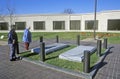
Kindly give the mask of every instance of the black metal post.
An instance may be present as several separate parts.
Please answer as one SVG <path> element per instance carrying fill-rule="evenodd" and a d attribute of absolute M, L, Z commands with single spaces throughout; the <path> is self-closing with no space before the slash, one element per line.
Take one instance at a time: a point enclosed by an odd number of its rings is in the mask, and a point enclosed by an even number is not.
<path fill-rule="evenodd" d="M 77 35 L 77 44 L 79 47 L 80 43 L 80 35 Z"/>
<path fill-rule="evenodd" d="M 43 61 L 44 63 L 45 59 L 45 43 L 44 42 L 40 42 L 40 53 L 41 61 Z"/>
<path fill-rule="evenodd" d="M 43 42 L 43 36 L 40 36 L 40 42 Z"/>
<path fill-rule="evenodd" d="M 59 43 L 59 36 L 57 34 L 56 39 L 56 43 Z"/>
<path fill-rule="evenodd" d="M 94 9 L 95 7 L 94 11 L 95 9 L 94 14 L 94 28 L 93 26 L 94 32 L 94 39 L 96 39 L 96 17 L 97 5 L 97 0 L 95 0 L 95 2 Z"/>
<path fill-rule="evenodd" d="M 84 67 L 83 65 L 84 69 L 83 67 L 85 73 L 89 73 L 90 71 L 90 51 L 86 50 L 84 52 Z"/>
<path fill-rule="evenodd" d="M 20 43 L 16 44 L 16 51 L 18 55 L 19 53 L 19 44 Z"/>
<path fill-rule="evenodd" d="M 100 58 L 101 54 L 101 43 L 102 45 L 101 40 L 97 40 L 97 54 Z"/>
<path fill-rule="evenodd" d="M 103 48 L 107 49 L 107 38 L 104 38 Z"/>

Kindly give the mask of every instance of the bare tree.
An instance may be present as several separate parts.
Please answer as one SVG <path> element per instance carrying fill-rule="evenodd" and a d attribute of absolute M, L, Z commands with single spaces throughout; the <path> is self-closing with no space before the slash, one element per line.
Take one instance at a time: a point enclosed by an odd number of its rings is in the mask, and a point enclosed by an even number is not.
<path fill-rule="evenodd" d="M 9 31 L 11 29 L 14 23 L 15 17 L 15 8 L 10 6 L 13 6 L 11 4 L 11 0 L 6 0 L 6 7 L 1 7 L 0 10 L 0 21 L 3 22 L 9 21 L 9 26 L 8 24 Z"/>
<path fill-rule="evenodd" d="M 0 9 L 0 21 L 4 21 L 4 19 L 5 15 L 3 13 L 3 9 Z"/>
<path fill-rule="evenodd" d="M 14 13 L 15 9 L 13 8 L 8 8 L 10 7 L 7 8 L 9 15 L 9 19 L 10 25 L 9 26 L 11 30 L 12 26 L 13 24 L 14 26 L 13 22 L 14 23 L 15 16 Z"/>
<path fill-rule="evenodd" d="M 65 9 L 63 13 L 69 14 L 73 14 L 75 12 L 73 10 L 68 8 L 69 9 Z"/>
<path fill-rule="evenodd" d="M 9 24 L 9 29 L 11 29 L 14 24 L 15 16 L 15 8 L 13 7 L 11 7 L 10 0 L 7 0 L 7 10 L 9 19 L 10 25 Z"/>

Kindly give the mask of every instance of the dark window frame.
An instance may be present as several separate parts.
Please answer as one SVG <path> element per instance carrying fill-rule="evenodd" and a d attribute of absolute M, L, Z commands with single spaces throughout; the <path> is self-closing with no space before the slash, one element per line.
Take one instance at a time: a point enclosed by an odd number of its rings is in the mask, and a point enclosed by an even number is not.
<path fill-rule="evenodd" d="M 94 30 L 94 20 L 86 20 L 85 23 L 85 30 Z M 100 21 L 96 20 L 96 27 L 97 25 L 96 30 L 98 30 L 98 22 Z M 89 26 L 88 27 L 88 25 L 89 25 Z"/>
<path fill-rule="evenodd" d="M 70 20 L 70 30 L 81 30 L 81 20 Z M 74 25 L 74 26 L 73 27 L 73 25 Z"/>
<path fill-rule="evenodd" d="M 65 21 L 53 21 L 53 30 L 65 30 Z"/>
<path fill-rule="evenodd" d="M 0 22 L 0 30 L 8 30 L 9 25 L 8 22 Z"/>
<path fill-rule="evenodd" d="M 107 30 L 110 31 L 120 31 L 120 19 L 108 19 L 107 22 Z M 113 21 L 114 21 L 114 22 L 113 23 Z M 111 22 L 112 22 L 112 23 L 111 24 Z"/>
<path fill-rule="evenodd" d="M 16 28 L 16 30 L 24 30 L 26 26 L 26 22 L 15 22 L 15 28 Z M 23 23 L 22 25 L 21 23 Z M 21 25 L 20 24 L 21 24 Z"/>
<path fill-rule="evenodd" d="M 45 21 L 35 21 L 34 20 L 33 25 L 34 30 L 45 30 Z"/>

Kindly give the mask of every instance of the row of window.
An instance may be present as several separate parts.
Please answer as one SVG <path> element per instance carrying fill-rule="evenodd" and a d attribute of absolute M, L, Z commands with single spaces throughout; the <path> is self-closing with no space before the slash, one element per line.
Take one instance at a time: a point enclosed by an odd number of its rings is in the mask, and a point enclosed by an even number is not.
<path fill-rule="evenodd" d="M 120 20 L 108 20 L 108 30 L 120 30 Z M 45 30 L 46 28 L 45 21 L 34 21 L 33 24 L 33 29 L 36 30 Z M 65 30 L 65 21 L 53 21 L 53 30 Z M 81 21 L 79 20 L 71 20 L 70 23 L 70 30 L 80 30 L 81 28 Z M 86 20 L 85 23 L 85 30 L 93 30 L 94 24 L 94 20 Z M 15 22 L 15 26 L 17 30 L 24 30 L 26 25 L 26 22 Z M 2 22 L 4 23 L 0 23 L 0 30 L 8 30 L 8 23 L 6 22 Z M 98 29 L 98 19 L 96 22 L 96 29 Z"/>

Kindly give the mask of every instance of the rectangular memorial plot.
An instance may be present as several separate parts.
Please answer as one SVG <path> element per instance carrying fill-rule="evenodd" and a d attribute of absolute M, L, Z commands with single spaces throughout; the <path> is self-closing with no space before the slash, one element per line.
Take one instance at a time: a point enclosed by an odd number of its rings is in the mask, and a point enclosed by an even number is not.
<path fill-rule="evenodd" d="M 55 51 L 62 49 L 69 46 L 68 44 L 59 43 L 55 43 L 50 45 L 45 46 L 45 53 L 48 54 Z M 31 49 L 31 52 L 38 53 L 40 53 L 40 47 L 35 48 Z"/>
<path fill-rule="evenodd" d="M 95 51 L 96 49 L 96 47 L 90 46 L 84 46 L 80 45 L 80 46 L 74 48 L 66 52 L 59 55 L 59 58 L 62 59 L 69 60 L 69 61 L 82 62 L 82 61 L 84 57 L 84 51 L 87 50 L 91 52 Z"/>

